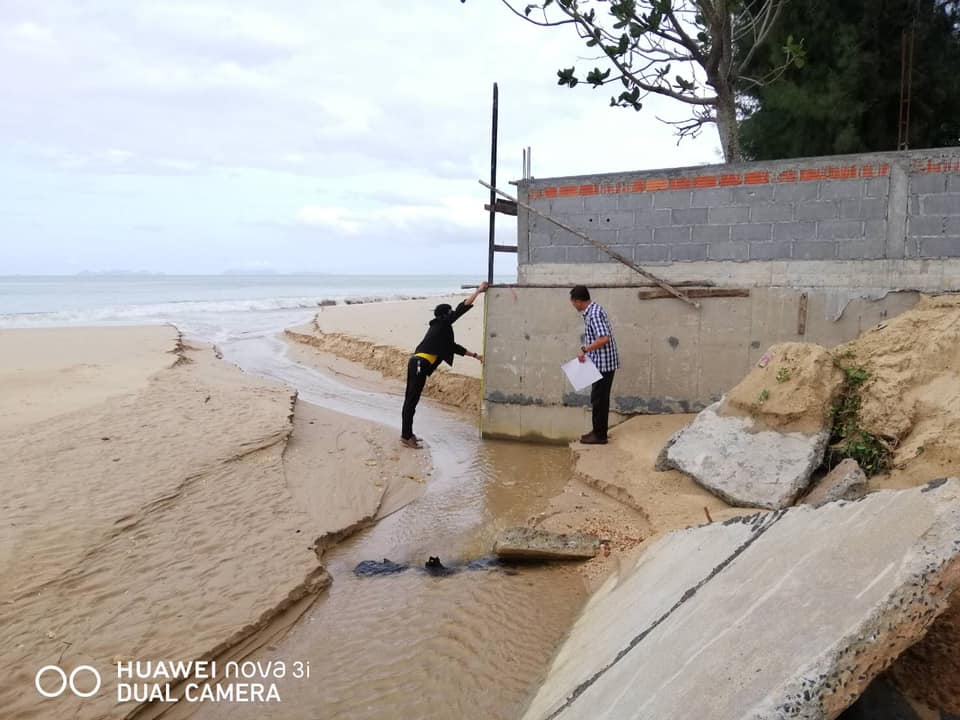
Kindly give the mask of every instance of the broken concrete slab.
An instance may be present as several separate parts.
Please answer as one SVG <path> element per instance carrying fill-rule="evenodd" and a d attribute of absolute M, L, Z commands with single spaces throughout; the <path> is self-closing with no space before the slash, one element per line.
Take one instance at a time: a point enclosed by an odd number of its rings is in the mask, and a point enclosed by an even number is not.
<path fill-rule="evenodd" d="M 902 652 L 922 638 L 960 584 L 960 481 L 953 479 L 910 490 L 877 492 L 855 502 L 839 501 L 816 509 L 805 505 L 672 533 L 647 550 L 634 565 L 611 577 L 588 602 L 524 717 L 528 720 L 572 720 L 576 718 L 758 720 L 794 718 L 832 720 L 861 695 L 870 682 Z"/>
<path fill-rule="evenodd" d="M 752 418 L 719 415 L 722 400 L 703 410 L 688 427 L 681 431 L 666 451 L 666 464 L 691 476 L 700 484 L 729 503 L 737 506 L 778 509 L 790 506 L 807 486 L 814 471 L 822 462 L 829 438 L 829 431 L 823 431 L 812 435 L 799 432 L 781 432 L 760 429 Z"/>
<path fill-rule="evenodd" d="M 514 527 L 501 532 L 494 544 L 493 551 L 498 557 L 511 559 L 550 560 L 590 559 L 596 556 L 599 551 L 600 539 L 593 535 L 579 534 L 560 534 L 529 527 Z"/>
<path fill-rule="evenodd" d="M 900 656 L 889 671 L 890 676 L 899 689 L 912 699 L 941 712 L 945 716 L 960 718 L 960 616 L 960 592 L 956 592 L 951 600 L 949 608 L 935 620 L 925 637 Z"/>
<path fill-rule="evenodd" d="M 801 502 L 817 507 L 838 500 L 854 500 L 864 496 L 868 492 L 869 488 L 867 477 L 855 459 L 846 458 L 821 479 Z"/>

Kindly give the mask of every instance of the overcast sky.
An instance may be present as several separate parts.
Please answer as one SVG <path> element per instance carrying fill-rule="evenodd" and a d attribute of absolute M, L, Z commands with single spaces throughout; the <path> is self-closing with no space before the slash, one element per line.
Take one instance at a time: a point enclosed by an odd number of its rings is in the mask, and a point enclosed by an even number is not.
<path fill-rule="evenodd" d="M 490 92 L 493 81 L 500 82 L 500 183 L 521 176 L 521 148 L 532 145 L 533 174 L 540 177 L 719 162 L 719 145 L 711 127 L 699 139 L 680 143 L 655 116 L 682 117 L 683 108 L 652 99 L 641 113 L 608 107 L 609 91 L 557 87 L 555 70 L 587 52 L 567 29 L 539 30 L 514 17 L 497 0 L 340 0 L 0 0 L 0 217 L 0 274 L 66 273 L 119 269 L 179 273 L 218 273 L 228 269 L 359 273 L 486 272 L 486 193 L 475 180 L 489 175 Z M 501 242 L 515 241 L 515 219 L 500 215 Z M 500 257 L 497 268 L 509 272 L 512 260 Z"/>

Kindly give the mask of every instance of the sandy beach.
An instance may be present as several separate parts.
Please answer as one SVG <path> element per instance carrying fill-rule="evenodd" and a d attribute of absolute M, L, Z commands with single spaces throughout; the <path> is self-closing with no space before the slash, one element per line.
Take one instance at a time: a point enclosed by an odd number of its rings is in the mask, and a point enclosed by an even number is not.
<path fill-rule="evenodd" d="M 482 717 L 513 717 L 526 702 L 588 593 L 665 531 L 737 514 L 682 474 L 651 470 L 661 445 L 688 417 L 654 417 L 615 428 L 610 448 L 537 448 L 517 443 L 477 440 L 481 365 L 466 357 L 431 377 L 419 414 L 432 434 L 422 452 L 401 448 L 397 438 L 406 360 L 424 332 L 438 298 L 322 308 L 314 321 L 284 333 L 285 356 L 327 383 L 298 395 L 292 374 L 285 384 L 236 367 L 244 341 L 224 349 L 184 340 L 174 326 L 1 331 L 0 339 L 0 479 L 8 522 L 1 528 L 0 667 L 12 681 L 0 687 L 0 699 L 10 718 L 78 717 L 301 717 L 302 703 L 321 704 L 351 718 L 359 702 L 376 718 L 381 704 L 440 717 L 420 707 L 420 692 L 399 692 L 423 682 L 417 662 L 432 676 L 445 677 L 440 695 L 473 718 L 482 686 L 497 684 L 498 700 L 482 703 Z M 328 678 L 324 685 L 283 689 L 290 701 L 277 708 L 228 703 L 205 706 L 117 703 L 114 672 L 103 672 L 104 687 L 94 698 L 45 700 L 32 691 L 33 675 L 43 665 L 110 667 L 135 659 L 281 659 L 305 657 Z M 596 534 L 606 541 L 602 555 L 578 566 L 524 570 L 515 582 L 510 575 L 469 573 L 430 591 L 414 576 L 377 585 L 351 577 L 356 561 L 386 557 L 420 565 L 431 554 L 458 565 L 487 556 L 498 531 L 517 525 Z M 458 343 L 482 351 L 482 301 L 456 325 Z M 340 551 L 345 539 L 408 506 L 412 511 L 381 533 L 364 536 L 357 549 Z M 413 650 L 426 641 L 456 661 L 435 666 Z M 317 393 L 348 393 L 327 408 L 306 401 Z M 447 477 L 435 487 L 433 462 L 441 463 Z M 474 688 L 459 683 L 463 673 L 485 680 Z M 362 678 L 376 676 L 377 700 Z M 496 668 L 513 667 L 508 679 Z"/>
<path fill-rule="evenodd" d="M 0 331 L 0 484 L 5 522 L 0 527 L 0 673 L 0 704 L 8 718 L 119 717 L 130 709 L 117 706 L 110 673 L 103 672 L 104 690 L 94 698 L 45 700 L 33 691 L 34 673 L 43 665 L 110 667 L 114 662 L 137 658 L 229 658 L 233 652 L 247 653 L 289 627 L 331 581 L 321 562 L 322 551 L 336 540 L 411 501 L 420 491 L 429 469 L 427 455 L 397 454 L 393 434 L 382 426 L 306 405 L 287 387 L 248 375 L 219 359 L 213 348 L 185 345 L 173 327 Z"/>

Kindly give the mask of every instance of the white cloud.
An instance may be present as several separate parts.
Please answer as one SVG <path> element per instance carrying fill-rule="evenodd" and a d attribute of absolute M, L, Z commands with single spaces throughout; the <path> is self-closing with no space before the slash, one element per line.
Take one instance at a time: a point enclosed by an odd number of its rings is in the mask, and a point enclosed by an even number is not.
<path fill-rule="evenodd" d="M 360 223 L 357 219 L 357 215 L 343 208 L 312 206 L 305 206 L 297 214 L 297 220 L 304 225 L 330 228 L 342 231 L 349 234 L 356 234 L 360 228 Z"/>
<path fill-rule="evenodd" d="M 37 179 L 36 206 L 17 205 L 48 225 L 51 238 L 74 235 L 74 190 L 83 181 L 85 198 L 128 193 L 144 200 L 128 212 L 130 227 L 152 225 L 162 216 L 167 232 L 196 237 L 181 252 L 184 269 L 213 253 L 217 242 L 228 243 L 238 224 L 263 222 L 255 237 L 263 244 L 294 234 L 312 248 L 318 232 L 359 241 L 375 236 L 386 254 L 404 255 L 405 244 L 436 243 L 455 250 L 475 241 L 482 254 L 486 193 L 475 182 L 489 173 L 490 91 L 493 80 L 500 80 L 500 183 L 520 175 L 520 148 L 533 146 L 533 172 L 540 177 L 715 162 L 717 142 L 708 130 L 701 141 L 677 146 L 671 130 L 655 121 L 656 114 L 675 118 L 683 109 L 653 101 L 640 114 L 608 108 L 605 93 L 557 88 L 554 72 L 587 52 L 573 34 L 529 27 L 496 2 L 444 0 L 409 3 L 379 0 L 364 3 L 288 0 L 174 0 L 160 3 L 143 0 L 5 0 L 0 26 L 0 66 L 18 70 L 0 74 L 0 152 L 13 157 L 1 179 L 17 184 L 17 173 Z M 126 257 L 122 233 L 85 213 L 89 243 L 103 243 L 102 253 Z M 38 241 L 34 250 L 38 268 L 52 253 Z M 351 256 L 359 272 L 370 257 Z"/>

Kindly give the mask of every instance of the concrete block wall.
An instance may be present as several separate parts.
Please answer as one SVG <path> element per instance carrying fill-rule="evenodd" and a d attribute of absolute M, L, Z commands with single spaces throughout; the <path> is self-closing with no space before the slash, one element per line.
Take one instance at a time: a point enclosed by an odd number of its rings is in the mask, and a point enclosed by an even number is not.
<path fill-rule="evenodd" d="M 931 258 L 960 257 L 960 149 L 875 154 L 572 177 L 524 180 L 519 186 L 520 199 L 612 248 L 638 264 L 667 264 L 672 262 Z M 521 208 L 518 239 L 521 276 L 525 265 L 614 262 L 608 255 L 563 229 Z"/>
<path fill-rule="evenodd" d="M 637 287 L 593 287 L 592 298 L 607 308 L 623 365 L 615 377 L 611 400 L 615 423 L 632 414 L 698 412 L 738 383 L 769 346 L 782 341 L 809 341 L 831 346 L 847 341 L 880 322 L 915 305 L 920 293 L 914 291 L 883 293 L 874 299 L 829 288 L 808 289 L 771 287 L 752 288 L 748 297 L 703 299 L 699 310 L 674 299 L 639 299 Z M 574 393 L 559 366 L 575 356 L 582 339 L 583 321 L 569 303 L 569 285 L 549 287 L 490 288 L 485 299 L 486 325 L 482 427 L 483 436 L 554 442 L 571 440 L 590 429 L 589 390 Z M 802 294 L 807 308 L 801 335 L 799 307 Z M 960 263 L 956 263 L 956 277 L 960 282 Z"/>
<path fill-rule="evenodd" d="M 486 436 L 566 441 L 589 429 L 588 394 L 572 392 L 559 367 L 581 344 L 582 320 L 569 305 L 568 292 L 573 284 L 586 284 L 612 317 L 623 365 L 614 382 L 612 405 L 619 418 L 635 413 L 695 412 L 710 404 L 737 383 L 770 345 L 791 339 L 835 346 L 912 306 L 922 293 L 960 292 L 960 153 L 959 149 L 878 154 L 523 181 L 518 188 L 521 200 L 600 241 L 669 282 L 749 291 L 748 297 L 704 298 L 700 311 L 671 298 L 642 300 L 637 291 L 649 281 L 578 237 L 521 209 L 518 219 L 518 287 L 491 289 L 486 299 L 483 432 Z"/>

